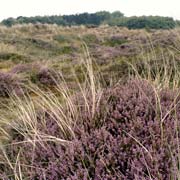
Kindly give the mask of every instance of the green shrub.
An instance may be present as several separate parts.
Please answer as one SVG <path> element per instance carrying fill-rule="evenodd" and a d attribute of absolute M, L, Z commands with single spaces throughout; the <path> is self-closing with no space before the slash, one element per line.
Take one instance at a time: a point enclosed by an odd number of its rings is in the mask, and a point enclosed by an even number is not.
<path fill-rule="evenodd" d="M 97 36 L 94 34 L 87 34 L 83 36 L 82 39 L 85 43 L 89 44 L 93 43 L 97 43 L 98 41 Z"/>
<path fill-rule="evenodd" d="M 0 61 L 7 60 L 11 60 L 17 62 L 15 61 L 24 60 L 27 58 L 25 57 L 22 55 L 21 55 L 14 53 L 0 53 Z"/>
<path fill-rule="evenodd" d="M 120 45 L 125 43 L 128 42 L 125 38 L 122 38 L 117 36 L 113 36 L 110 38 L 105 39 L 105 42 L 103 44 L 107 46 L 111 46 L 112 47 Z"/>
<path fill-rule="evenodd" d="M 70 42 L 70 38 L 68 36 L 59 34 L 60 35 L 56 35 L 52 38 L 55 40 L 59 42 L 60 43 Z"/>

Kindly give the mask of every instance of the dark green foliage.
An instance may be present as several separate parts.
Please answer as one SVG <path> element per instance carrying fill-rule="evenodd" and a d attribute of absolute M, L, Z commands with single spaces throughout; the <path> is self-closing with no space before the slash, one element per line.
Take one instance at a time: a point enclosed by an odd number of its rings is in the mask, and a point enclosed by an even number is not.
<path fill-rule="evenodd" d="M 125 18 L 123 22 L 122 21 L 118 24 L 117 25 L 121 26 L 125 26 L 129 28 L 130 29 L 139 29 L 143 28 L 160 29 L 170 29 L 175 27 L 175 23 L 173 19 L 173 18 L 168 17 L 152 16 L 144 16 L 138 17 L 134 16 L 136 17 Z"/>
<path fill-rule="evenodd" d="M 114 11 L 111 15 L 112 18 L 120 18 L 124 16 L 124 14 L 119 11 Z"/>
<path fill-rule="evenodd" d="M 85 24 L 83 25 L 90 24 L 99 25 L 103 21 L 109 19 L 110 15 L 110 13 L 105 11 L 101 11 L 103 12 L 91 13 L 92 14 L 86 13 L 72 15 L 54 16 L 46 16 L 40 17 L 42 16 L 28 17 L 23 17 L 21 16 L 15 19 L 11 18 L 6 19 L 2 21 L 2 25 L 3 24 L 7 26 L 11 26 L 15 24 L 31 23 L 36 24 L 36 23 L 49 24 L 68 25 L 78 25 Z M 116 14 L 118 14 L 117 11 Z M 118 13 L 121 14 L 123 13 Z"/>
<path fill-rule="evenodd" d="M 64 35 L 58 34 L 60 35 L 56 35 L 52 38 L 55 40 L 59 42 L 60 43 L 70 42 L 70 38 L 65 35 Z"/>
<path fill-rule="evenodd" d="M 76 50 L 76 48 L 69 45 L 68 45 L 61 47 L 53 51 L 55 52 L 52 54 L 56 55 L 69 54 L 74 53 L 72 52 Z"/>
<path fill-rule="evenodd" d="M 22 55 L 21 55 L 14 53 L 0 53 L 0 61 L 5 60 L 12 60 L 16 61 L 17 60 L 22 60 L 26 58 Z"/>
<path fill-rule="evenodd" d="M 112 14 L 106 11 L 99 11 L 101 12 L 97 12 L 96 14 L 100 22 L 102 22 L 108 19 L 110 19 L 111 15 Z"/>
<path fill-rule="evenodd" d="M 16 23 L 16 19 L 12 18 L 8 18 L 8 19 L 3 20 L 1 23 L 9 27 L 15 24 Z"/>
<path fill-rule="evenodd" d="M 84 13 L 72 15 L 54 16 L 43 16 L 27 17 L 23 17 L 21 16 L 15 19 L 13 18 L 9 18 L 2 21 L 2 25 L 3 24 L 7 26 L 11 26 L 15 24 L 31 23 L 36 24 L 36 23 L 49 24 L 56 24 L 65 26 L 68 25 L 68 26 L 75 25 L 90 25 L 93 27 L 102 24 L 108 24 L 114 26 L 114 25 L 127 27 L 131 29 L 147 28 L 158 29 L 169 29 L 174 28 L 176 24 L 177 26 L 179 23 L 179 21 L 174 21 L 173 18 L 168 17 L 154 16 L 147 16 L 135 17 L 137 16 L 129 17 L 124 17 L 124 14 L 118 11 L 117 11 L 110 13 L 106 11 L 99 11 L 101 12 L 91 13 Z"/>

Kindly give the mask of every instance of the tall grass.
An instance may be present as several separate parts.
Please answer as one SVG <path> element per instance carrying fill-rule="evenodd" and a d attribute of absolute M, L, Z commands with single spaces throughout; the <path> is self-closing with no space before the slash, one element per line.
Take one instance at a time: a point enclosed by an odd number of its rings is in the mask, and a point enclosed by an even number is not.
<path fill-rule="evenodd" d="M 144 110 L 143 103 L 148 105 L 144 108 L 151 108 L 156 115 L 156 119 L 160 124 L 160 136 L 158 144 L 163 148 L 167 146 L 163 144 L 168 133 L 165 130 L 165 123 L 171 115 L 175 122 L 175 139 L 173 143 L 174 150 L 170 144 L 169 149 L 173 162 L 172 173 L 169 177 L 170 180 L 180 179 L 179 168 L 180 159 L 179 138 L 179 90 L 180 73 L 178 61 L 176 61 L 174 54 L 161 52 L 161 56 L 157 56 L 152 45 L 152 50 L 147 57 L 142 54 L 142 59 L 133 64 L 129 64 L 130 70 L 130 79 L 138 79 L 139 84 L 124 86 L 118 83 L 112 87 L 108 87 L 107 93 L 111 92 L 115 93 L 107 96 L 105 102 L 100 101 L 105 97 L 102 82 L 101 75 L 94 71 L 94 63 L 89 53 L 86 45 L 84 45 L 85 57 L 81 59 L 84 79 L 82 83 L 73 69 L 72 72 L 76 80 L 76 90 L 72 90 L 64 79 L 63 74 L 59 74 L 60 82 L 56 81 L 56 87 L 55 91 L 50 89 L 46 92 L 38 87 L 33 85 L 26 87 L 34 96 L 25 92 L 20 96 L 13 94 L 10 95 L 11 105 L 6 107 L 7 113 L 1 114 L 0 121 L 6 128 L 0 128 L 4 135 L 9 139 L 9 143 L 1 144 L 0 168 L 4 169 L 1 179 L 12 179 L 19 180 L 30 179 L 36 167 L 34 165 L 36 153 L 36 148 L 40 147 L 48 151 L 49 145 L 59 144 L 65 147 L 69 147 L 74 141 L 79 143 L 78 138 L 85 141 L 86 138 L 92 139 L 86 136 L 88 132 L 84 133 L 85 139 L 75 132 L 82 127 L 85 123 L 89 124 L 96 120 L 102 121 L 101 117 L 107 120 L 107 128 L 103 123 L 96 127 L 92 125 L 87 126 L 95 139 L 94 145 L 101 140 L 101 135 L 111 146 L 114 141 L 112 136 L 120 131 L 123 139 L 125 134 L 127 140 L 134 143 L 135 148 L 139 148 L 142 153 L 145 164 L 145 169 L 147 170 L 146 179 L 158 179 L 161 175 L 155 177 L 151 166 L 148 162 L 148 158 L 152 159 L 151 150 L 143 144 L 141 137 L 138 138 L 130 133 L 134 131 L 121 130 L 118 125 L 117 132 L 112 132 L 116 125 L 116 121 L 131 116 L 127 113 L 135 111 L 133 110 L 131 102 L 135 104 L 137 102 L 142 103 L 138 107 Z M 120 106 L 122 102 L 128 108 L 124 107 L 126 111 L 125 117 L 119 118 L 118 112 L 114 111 L 105 117 L 106 111 L 104 106 L 111 106 L 112 109 Z M 106 167 L 105 158 L 96 162 L 104 165 L 107 172 L 118 174 L 119 179 L 125 178 L 124 174 L 111 169 L 110 165 Z M 32 147 L 31 159 L 25 159 L 23 148 L 28 144 L 27 147 Z M 87 159 L 82 160 L 83 168 L 87 169 L 86 179 L 91 179 L 92 173 L 88 170 Z M 47 179 L 48 175 L 44 170 L 41 179 Z M 11 147 L 17 147 L 14 156 L 12 156 Z M 120 95 L 120 104 L 116 103 L 116 99 Z M 168 99 L 168 105 L 162 104 L 167 102 L 163 98 Z M 117 145 L 114 144 L 116 150 L 118 151 Z M 128 87 L 138 89 L 132 89 L 128 90 Z M 167 91 L 167 95 L 161 95 Z M 135 93 L 140 94 L 137 98 Z M 101 179 L 106 177 L 95 177 Z M 112 176 L 107 176 L 107 178 L 112 178 Z M 115 122 L 111 123 L 112 118 Z M 135 179 L 140 178 L 136 175 Z M 7 126 L 10 129 L 8 133 Z M 116 86 L 118 90 L 116 94 Z M 122 156 L 129 152 L 125 152 Z M 106 141 L 103 145 L 105 147 Z M 111 132 L 111 137 L 109 134 Z"/>
<path fill-rule="evenodd" d="M 178 110 L 177 106 L 178 106 L 180 102 L 179 98 L 180 92 L 179 93 L 180 81 L 180 63 L 179 58 L 176 57 L 179 52 L 179 48 L 178 50 L 180 39 L 178 38 L 174 46 L 166 49 L 166 51 L 160 48 L 160 54 L 157 54 L 153 45 L 150 40 L 150 46 L 151 51 L 145 55 L 143 50 L 140 57 L 135 63 L 129 63 L 127 62 L 130 67 L 129 76 L 134 79 L 144 80 L 150 83 L 155 93 L 156 105 L 154 108 L 158 117 L 159 122 L 160 120 L 161 136 L 161 140 L 163 140 L 164 130 L 164 125 L 166 120 L 168 116 L 174 115 L 175 126 L 174 126 L 176 134 L 175 142 L 176 150 L 177 155 L 171 152 L 171 148 L 169 145 L 169 150 L 172 156 L 173 161 L 173 165 L 172 169 L 174 170 L 169 179 L 178 180 L 180 179 L 180 171 L 179 167 L 180 157 L 179 140 L 180 142 L 179 131 L 179 123 Z M 166 111 L 164 113 L 163 106 L 165 106 L 161 102 L 160 92 L 169 90 L 176 92 L 176 96 L 174 96 L 172 102 Z M 175 49 L 177 54 L 170 49 Z M 180 35 L 176 32 L 177 38 Z M 150 179 L 154 179 L 150 175 Z M 171 96 L 169 93 L 169 99 Z M 149 99 L 148 95 L 146 99 Z M 179 158 L 175 158 L 176 155 Z M 144 93 L 142 88 L 141 91 Z M 134 136 L 133 138 L 136 140 Z"/>
<path fill-rule="evenodd" d="M 56 87 L 55 92 L 50 90 L 47 92 L 32 84 L 27 87 L 33 96 L 27 93 L 27 92 L 20 96 L 14 93 L 10 95 L 11 106 L 7 106 L 6 108 L 8 112 L 0 117 L 0 122 L 11 129 L 18 134 L 23 137 L 22 141 L 20 140 L 11 144 L 1 145 L 2 154 L 1 161 L 1 165 L 5 165 L 7 172 L 3 172 L 8 176 L 18 180 L 26 178 L 23 173 L 22 169 L 26 169 L 29 165 L 22 162 L 21 155 L 21 149 L 19 149 L 19 153 L 12 160 L 8 156 L 8 152 L 5 150 L 7 146 L 13 145 L 30 144 L 35 148 L 37 144 L 41 144 L 43 148 L 47 148 L 45 146 L 46 142 L 53 142 L 63 144 L 67 144 L 71 143 L 71 140 L 76 138 L 74 132 L 74 128 L 79 120 L 82 116 L 81 108 L 81 104 L 85 104 L 85 112 L 87 109 L 88 116 L 93 118 L 101 97 L 102 91 L 99 80 L 98 81 L 98 76 L 95 76 L 93 68 L 93 63 L 88 51 L 87 47 L 84 43 L 85 58 L 82 59 L 82 66 L 83 72 L 85 79 L 84 84 L 80 82 L 74 70 L 72 69 L 76 80 L 77 88 L 75 92 L 71 90 L 64 79 L 63 75 L 59 73 L 60 84 L 55 78 L 54 80 L 56 83 Z M 47 117 L 57 124 L 58 128 L 58 135 L 53 134 L 49 134 L 48 131 Z M 8 134 L 5 129 L 1 128 L 5 135 L 7 135 L 10 141 L 13 134 Z M 75 101 L 77 94 L 79 98 L 80 96 L 82 102 L 79 104 L 74 104 L 79 101 Z M 12 114 L 11 120 L 9 120 L 9 114 Z M 44 126 L 38 127 L 40 122 Z M 89 98 L 91 98 L 91 104 Z M 31 160 L 33 162 L 33 156 Z M 13 174 L 8 174 L 11 172 Z"/>

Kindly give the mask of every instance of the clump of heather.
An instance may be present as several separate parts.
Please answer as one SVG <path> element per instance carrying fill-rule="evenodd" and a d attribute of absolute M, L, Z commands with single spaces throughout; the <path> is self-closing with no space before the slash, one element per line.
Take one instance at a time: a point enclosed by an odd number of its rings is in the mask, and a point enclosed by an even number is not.
<path fill-rule="evenodd" d="M 44 85 L 56 85 L 57 80 L 58 76 L 56 72 L 50 69 L 43 67 L 42 68 L 41 67 L 37 73 L 37 79 L 39 82 L 40 83 Z"/>
<path fill-rule="evenodd" d="M 150 84 L 145 81 L 133 80 L 124 85 L 118 85 L 109 89 L 104 91 L 100 104 L 97 108 L 94 117 L 88 115 L 85 108 L 81 105 L 80 109 L 82 113 L 77 123 L 74 127 L 75 138 L 69 138 L 67 142 L 62 144 L 61 142 L 46 141 L 42 143 L 38 143 L 34 146 L 30 143 L 24 143 L 20 145 L 13 143 L 22 140 L 27 141 L 27 137 L 23 137 L 19 134 L 14 135 L 12 145 L 6 150 L 12 159 L 19 154 L 20 162 L 26 166 L 22 165 L 21 169 L 24 174 L 24 178 L 43 180 L 57 180 L 61 179 L 66 180 L 88 180 L 90 179 L 97 180 L 101 179 L 106 180 L 132 180 L 136 179 L 155 180 L 165 180 L 176 179 L 178 163 L 178 150 L 179 138 L 177 126 L 179 128 L 180 111 L 179 98 L 177 92 L 169 90 L 159 90 L 157 93 Z M 58 138 L 62 137 L 61 131 L 59 131 L 58 123 L 49 116 L 46 116 L 45 121 L 40 118 L 38 122 L 38 130 L 45 134 L 56 136 Z M 9 173 L 4 173 L 5 175 L 0 175 L 2 179 Z M 1 167 L 0 171 L 4 171 L 5 167 Z"/>
<path fill-rule="evenodd" d="M 120 156 L 116 155 L 117 166 L 119 166 L 119 170 L 126 178 L 124 179 L 171 179 L 175 172 L 174 173 L 173 161 L 179 157 L 177 152 L 179 140 L 177 137 L 177 127 L 179 123 L 178 121 L 180 114 L 179 104 L 175 107 L 174 103 L 178 103 L 178 98 L 174 101 L 177 94 L 178 93 L 167 90 L 163 90 L 159 92 L 158 97 L 155 93 L 152 87 L 147 83 L 134 81 L 124 86 L 117 87 L 110 91 L 110 106 L 106 124 L 106 128 L 110 134 L 118 140 L 119 148 L 118 152 Z"/>
<path fill-rule="evenodd" d="M 12 93 L 16 93 L 17 95 L 22 93 L 22 90 L 20 85 L 20 81 L 17 76 L 16 76 L 11 73 L 0 72 L 0 96 L 5 97 L 9 96 Z"/>
<path fill-rule="evenodd" d="M 18 74 L 21 73 L 29 72 L 33 70 L 35 67 L 37 70 L 38 66 L 36 63 L 36 65 L 34 64 L 17 64 L 17 65 L 13 67 L 10 71 L 10 73 Z"/>
<path fill-rule="evenodd" d="M 37 63 L 33 63 L 35 64 L 19 64 L 12 68 L 10 72 L 10 73 L 15 74 L 26 73 L 27 78 L 29 74 L 29 79 L 34 83 L 36 83 L 49 86 L 54 85 L 56 85 L 56 83 L 58 79 L 58 73 L 49 68 L 43 66 Z"/>

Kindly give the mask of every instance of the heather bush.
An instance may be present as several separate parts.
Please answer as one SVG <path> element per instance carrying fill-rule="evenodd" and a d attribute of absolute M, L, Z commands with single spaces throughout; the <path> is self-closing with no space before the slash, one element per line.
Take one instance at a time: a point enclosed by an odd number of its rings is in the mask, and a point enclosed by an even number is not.
<path fill-rule="evenodd" d="M 52 84 L 52 78 L 51 74 L 52 74 L 50 69 L 42 66 L 43 65 L 37 64 L 19 64 L 15 66 L 8 72 L 14 75 L 16 74 L 20 74 L 25 78 L 23 79 L 29 80 L 34 83 L 39 83 L 46 84 L 47 82 L 47 85 Z"/>
<path fill-rule="evenodd" d="M 36 75 L 37 81 L 38 79 L 38 82 L 44 85 L 56 85 L 57 79 L 58 81 L 58 76 L 57 72 L 56 72 L 51 69 L 44 67 L 43 69 L 43 67 L 39 69 Z"/>
<path fill-rule="evenodd" d="M 24 137 L 14 129 L 13 134 L 12 144 L 7 148 L 7 152 L 12 162 L 16 161 L 14 157 L 19 157 L 21 173 L 23 171 L 23 179 L 51 180 L 49 179 L 57 180 L 61 179 L 68 180 L 92 179 L 97 180 L 101 179 L 106 180 L 132 180 L 136 179 L 141 180 L 165 180 L 176 179 L 178 170 L 179 126 L 180 110 L 178 91 L 172 91 L 167 89 L 156 91 L 151 84 L 145 81 L 132 80 L 124 85 L 119 85 L 105 90 L 93 116 L 88 112 L 82 98 L 78 96 L 75 101 L 79 109 L 79 117 L 74 127 L 75 138 L 66 138 L 66 143 L 51 140 L 29 143 L 33 140 L 40 137 Z M 57 138 L 63 137 L 56 120 L 44 112 L 43 118 L 39 114 L 37 124 L 37 131 L 43 135 L 47 134 Z M 0 168 L 1 179 L 5 178 L 13 172 L 5 165 Z M 89 104 L 92 105 L 91 95 L 87 97 Z M 15 144 L 24 141 L 20 145 Z"/>
<path fill-rule="evenodd" d="M 18 64 L 14 66 L 10 71 L 10 73 L 16 74 L 28 72 L 32 71 L 33 67 L 31 64 Z"/>
<path fill-rule="evenodd" d="M 109 121 L 106 126 L 113 137 L 119 138 L 118 144 L 120 145 L 118 150 L 121 155 L 116 157 L 116 161 L 122 162 L 126 164 L 119 165 L 119 171 L 128 179 L 171 179 L 177 172 L 174 171 L 173 163 L 174 159 L 178 160 L 178 154 L 177 152 L 179 140 L 176 136 L 179 115 L 179 106 L 178 104 L 174 110 L 174 104 L 178 103 L 178 99 L 174 100 L 177 94 L 168 90 L 161 90 L 157 97 L 152 87 L 147 82 L 136 82 L 136 81 L 123 87 L 117 87 L 111 92 L 110 99 L 111 103 L 109 113 L 107 118 Z"/>
<path fill-rule="evenodd" d="M 24 40 L 28 41 L 26 42 L 28 43 L 32 43 L 35 47 L 40 48 L 47 50 L 52 50 L 56 48 L 53 44 L 47 41 L 42 40 L 40 39 L 32 38 L 28 38 Z"/>
<path fill-rule="evenodd" d="M 0 96 L 1 96 L 5 97 L 10 95 L 12 92 L 20 95 L 22 92 L 22 91 L 20 83 L 21 82 L 19 78 L 11 73 L 0 72 Z"/>
<path fill-rule="evenodd" d="M 43 66 L 39 64 L 18 64 L 11 69 L 10 73 L 14 74 L 27 73 L 23 75 L 32 82 L 35 83 L 43 85 L 52 86 L 52 85 L 56 85 L 56 83 L 58 80 L 58 73 L 49 68 Z"/>
<path fill-rule="evenodd" d="M 135 44 L 131 43 L 125 43 L 123 44 L 122 44 L 118 46 L 113 47 L 105 46 L 98 46 L 97 44 L 96 51 L 94 52 L 92 52 L 94 57 L 98 58 L 99 59 L 98 63 L 102 61 L 107 62 L 109 62 L 108 59 L 112 59 L 111 60 L 116 58 L 125 57 L 129 57 L 137 55 L 139 52 L 140 54 L 140 49 Z"/>

